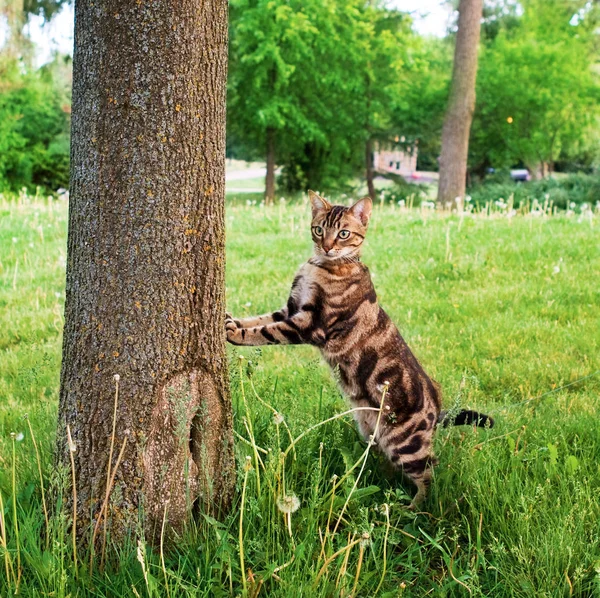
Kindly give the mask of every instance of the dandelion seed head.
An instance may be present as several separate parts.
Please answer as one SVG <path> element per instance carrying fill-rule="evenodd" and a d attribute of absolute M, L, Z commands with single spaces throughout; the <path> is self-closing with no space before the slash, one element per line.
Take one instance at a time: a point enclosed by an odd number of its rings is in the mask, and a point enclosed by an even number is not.
<path fill-rule="evenodd" d="M 284 418 L 282 414 L 278 412 L 275 412 L 273 416 L 273 420 L 276 425 L 280 425 L 284 422 Z"/>
<path fill-rule="evenodd" d="M 23 441 L 24 437 L 24 434 L 21 432 L 20 432 L 16 434 L 15 440 L 18 442 L 19 442 Z"/>
<path fill-rule="evenodd" d="M 114 374 L 113 378 L 115 382 L 119 382 L 120 380 L 120 375 L 118 374 Z"/>
<path fill-rule="evenodd" d="M 280 511 L 284 513 L 293 513 L 299 509 L 300 505 L 300 500 L 296 495 L 292 494 L 293 495 L 286 495 L 282 496 L 277 499 L 277 506 Z"/>

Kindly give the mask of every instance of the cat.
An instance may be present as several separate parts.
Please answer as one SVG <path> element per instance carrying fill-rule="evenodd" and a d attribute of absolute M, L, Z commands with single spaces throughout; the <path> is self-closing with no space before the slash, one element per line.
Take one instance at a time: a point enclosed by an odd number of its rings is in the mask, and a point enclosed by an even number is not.
<path fill-rule="evenodd" d="M 384 386 L 388 388 L 375 442 L 395 468 L 400 470 L 414 482 L 418 490 L 410 506 L 414 508 L 425 498 L 432 476 L 432 467 L 436 462 L 432 448 L 432 436 L 437 423 L 473 424 L 481 426 L 493 426 L 493 418 L 473 411 L 462 411 L 452 416 L 441 410 L 441 398 L 438 386 L 425 372 L 384 310 L 379 306 L 369 271 L 360 260 L 361 252 L 372 210 L 372 200 L 366 196 L 349 207 L 333 205 L 315 192 L 309 191 L 312 213 L 311 230 L 315 253 L 299 270 L 293 281 L 286 307 L 272 313 L 238 320 L 227 314 L 225 325 L 227 340 L 234 345 L 309 344 L 319 348 L 328 364 L 339 373 L 340 385 L 354 407 L 380 408 Z M 354 412 L 360 432 L 367 441 L 374 434 L 378 413 L 375 409 Z"/>

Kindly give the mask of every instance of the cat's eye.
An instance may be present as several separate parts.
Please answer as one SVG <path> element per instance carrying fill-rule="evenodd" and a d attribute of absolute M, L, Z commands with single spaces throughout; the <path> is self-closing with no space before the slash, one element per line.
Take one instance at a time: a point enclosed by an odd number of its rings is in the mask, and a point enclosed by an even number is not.
<path fill-rule="evenodd" d="M 350 231 L 346 230 L 341 230 L 338 235 L 340 239 L 347 239 L 350 235 Z"/>
<path fill-rule="evenodd" d="M 313 229 L 316 236 L 322 236 L 323 232 L 323 230 L 321 226 L 314 226 Z"/>

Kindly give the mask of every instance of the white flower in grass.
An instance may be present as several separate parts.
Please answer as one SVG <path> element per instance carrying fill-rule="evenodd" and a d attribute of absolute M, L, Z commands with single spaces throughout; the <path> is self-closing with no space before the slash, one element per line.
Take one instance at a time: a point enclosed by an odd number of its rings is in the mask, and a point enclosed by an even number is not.
<path fill-rule="evenodd" d="M 370 533 L 365 531 L 361 536 L 361 540 L 360 543 L 363 547 L 367 547 L 370 543 L 371 535 Z"/>
<path fill-rule="evenodd" d="M 17 243 L 18 242 L 18 238 L 14 237 L 12 237 L 12 241 L 13 243 Z"/>
<path fill-rule="evenodd" d="M 286 514 L 291 514 L 298 510 L 300 506 L 300 500 L 296 495 L 292 494 L 293 495 L 286 495 L 282 496 L 277 499 L 277 506 L 280 511 Z"/>

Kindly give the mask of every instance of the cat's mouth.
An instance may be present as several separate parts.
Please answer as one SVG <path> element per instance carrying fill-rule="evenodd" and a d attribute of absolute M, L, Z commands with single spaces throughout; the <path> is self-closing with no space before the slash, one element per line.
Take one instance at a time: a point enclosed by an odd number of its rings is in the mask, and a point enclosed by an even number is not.
<path fill-rule="evenodd" d="M 326 251 L 321 247 L 316 247 L 316 257 L 323 261 L 334 262 L 342 262 L 347 263 L 354 262 L 358 262 L 360 257 L 358 253 L 353 251 L 349 252 L 345 252 L 342 250 L 333 248 Z"/>

